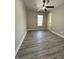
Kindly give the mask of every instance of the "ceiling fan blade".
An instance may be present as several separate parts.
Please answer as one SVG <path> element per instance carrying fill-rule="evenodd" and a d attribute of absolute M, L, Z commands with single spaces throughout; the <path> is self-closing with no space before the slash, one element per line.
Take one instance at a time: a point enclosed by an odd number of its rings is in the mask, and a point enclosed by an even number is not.
<path fill-rule="evenodd" d="M 45 12 L 47 12 L 47 9 L 45 9 Z"/>
<path fill-rule="evenodd" d="M 54 6 L 46 6 L 46 8 L 54 8 Z"/>
<path fill-rule="evenodd" d="M 43 4 L 44 3 L 47 1 L 43 0 Z"/>

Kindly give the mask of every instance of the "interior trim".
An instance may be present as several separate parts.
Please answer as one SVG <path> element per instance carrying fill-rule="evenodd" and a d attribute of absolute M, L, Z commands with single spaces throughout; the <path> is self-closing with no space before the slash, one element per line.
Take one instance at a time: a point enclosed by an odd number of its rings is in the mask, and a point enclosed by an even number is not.
<path fill-rule="evenodd" d="M 27 33 L 26 31 L 21 39 L 20 43 L 15 51 L 15 57 L 17 54 L 18 50 L 19 50 L 24 39 Z"/>
<path fill-rule="evenodd" d="M 49 29 L 48 28 L 49 31 L 63 38 L 64 38 L 64 36 L 56 32 Z"/>
<path fill-rule="evenodd" d="M 43 28 L 39 29 L 27 29 L 28 31 L 33 30 L 48 30 L 46 28 Z"/>

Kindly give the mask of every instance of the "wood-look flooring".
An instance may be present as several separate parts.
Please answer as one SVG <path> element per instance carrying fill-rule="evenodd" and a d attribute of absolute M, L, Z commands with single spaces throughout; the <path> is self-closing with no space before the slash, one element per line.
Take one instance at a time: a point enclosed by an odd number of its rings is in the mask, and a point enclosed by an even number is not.
<path fill-rule="evenodd" d="M 18 52 L 16 56 L 16 59 L 64 59 L 64 39 L 52 33 L 47 30 L 43 31 L 29 31 L 26 36 L 21 46 L 21 47 Z"/>

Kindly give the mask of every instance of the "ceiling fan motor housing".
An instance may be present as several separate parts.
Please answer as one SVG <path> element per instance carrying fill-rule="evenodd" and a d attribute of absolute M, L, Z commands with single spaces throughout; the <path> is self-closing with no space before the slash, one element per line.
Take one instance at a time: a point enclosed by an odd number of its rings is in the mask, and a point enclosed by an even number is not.
<path fill-rule="evenodd" d="M 54 6 L 47 6 L 45 5 L 51 1 L 49 0 L 43 0 L 43 8 L 46 12 L 47 10 L 47 8 L 54 8 Z"/>

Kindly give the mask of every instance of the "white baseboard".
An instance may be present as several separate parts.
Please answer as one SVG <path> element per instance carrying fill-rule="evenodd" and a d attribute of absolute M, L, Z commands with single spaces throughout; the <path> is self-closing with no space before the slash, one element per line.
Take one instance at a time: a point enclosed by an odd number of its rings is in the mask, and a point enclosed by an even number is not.
<path fill-rule="evenodd" d="M 44 28 L 40 29 L 27 29 L 28 31 L 33 30 L 47 30 Z"/>
<path fill-rule="evenodd" d="M 16 56 L 19 49 L 20 48 L 23 41 L 27 33 L 26 31 L 21 39 L 20 43 L 15 51 L 15 56 Z"/>
<path fill-rule="evenodd" d="M 27 29 L 28 31 L 33 30 L 39 30 L 37 29 Z"/>
<path fill-rule="evenodd" d="M 64 36 L 54 31 L 48 29 L 49 31 L 63 38 L 64 38 Z"/>

